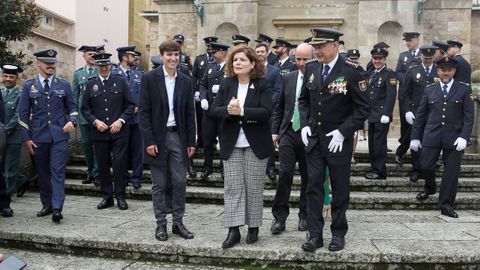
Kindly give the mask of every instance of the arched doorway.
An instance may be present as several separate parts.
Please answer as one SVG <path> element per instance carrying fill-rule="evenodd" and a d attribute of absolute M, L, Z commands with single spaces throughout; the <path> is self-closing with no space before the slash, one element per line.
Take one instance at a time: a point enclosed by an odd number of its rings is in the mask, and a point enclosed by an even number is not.
<path fill-rule="evenodd" d="M 239 34 L 239 30 L 237 26 L 231 23 L 227 22 L 220 24 L 217 28 L 215 32 L 215 36 L 219 37 L 219 41 L 228 44 L 232 42 L 231 36 L 235 34 Z"/>
<path fill-rule="evenodd" d="M 398 22 L 392 21 L 385 22 L 379 27 L 377 37 L 377 42 L 385 41 L 390 47 L 389 52 L 389 56 L 387 59 L 387 65 L 390 69 L 395 70 L 396 64 L 398 57 L 399 53 L 407 49 L 402 41 L 403 28 Z"/>

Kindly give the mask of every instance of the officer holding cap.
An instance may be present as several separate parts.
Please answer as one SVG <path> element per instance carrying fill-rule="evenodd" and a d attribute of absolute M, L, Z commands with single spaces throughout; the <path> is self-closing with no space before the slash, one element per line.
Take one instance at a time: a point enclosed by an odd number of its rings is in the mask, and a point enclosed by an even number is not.
<path fill-rule="evenodd" d="M 436 62 L 438 75 L 441 81 L 427 86 L 415 115 L 416 117 L 413 127 L 410 145 L 410 149 L 417 152 L 421 149 L 420 162 L 425 183 L 424 190 L 417 195 L 417 200 L 423 201 L 436 192 L 435 171 L 437 161 L 441 151 L 443 156 L 444 170 L 441 183 L 438 204 L 442 215 L 454 218 L 459 217 L 453 208 L 457 190 L 462 156 L 470 138 L 474 121 L 474 108 L 472 90 L 469 84 L 453 79 L 456 69 L 457 61 L 451 57 L 445 57 Z"/>
<path fill-rule="evenodd" d="M 34 156 L 39 180 L 40 197 L 43 207 L 37 214 L 38 218 L 53 213 L 52 219 L 55 223 L 63 219 L 62 213 L 65 197 L 64 189 L 65 171 L 66 162 L 68 158 L 68 145 L 69 133 L 74 130 L 77 120 L 78 114 L 69 82 L 64 79 L 55 76 L 55 65 L 57 52 L 51 48 L 46 50 L 38 51 L 33 54 L 37 59 L 35 63 L 38 69 L 39 73 L 35 78 L 25 81 L 18 106 L 19 122 L 21 133 L 21 137 L 29 153 Z"/>

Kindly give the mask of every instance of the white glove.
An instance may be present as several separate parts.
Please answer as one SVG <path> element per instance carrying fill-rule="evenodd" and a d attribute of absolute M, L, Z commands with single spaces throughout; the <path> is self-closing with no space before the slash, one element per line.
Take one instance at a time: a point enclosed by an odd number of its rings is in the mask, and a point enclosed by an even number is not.
<path fill-rule="evenodd" d="M 458 151 L 462 151 L 466 148 L 467 144 L 467 141 L 464 139 L 460 137 L 458 137 L 454 143 L 454 146 L 456 146 L 456 150 Z"/>
<path fill-rule="evenodd" d="M 199 91 L 195 91 L 194 95 L 194 99 L 195 101 L 200 102 L 200 92 Z"/>
<path fill-rule="evenodd" d="M 342 150 L 343 145 L 344 137 L 340 132 L 338 129 L 335 130 L 325 135 L 328 136 L 326 137 L 332 136 L 332 140 L 330 142 L 328 146 L 330 152 L 335 153 L 336 153 L 338 149 L 338 152 L 341 152 Z"/>
<path fill-rule="evenodd" d="M 413 125 L 415 119 L 414 114 L 410 111 L 409 111 L 405 113 L 405 118 L 408 124 Z"/>
<path fill-rule="evenodd" d="M 390 118 L 388 116 L 384 115 L 382 115 L 380 121 L 382 124 L 386 124 L 390 122 Z"/>
<path fill-rule="evenodd" d="M 302 142 L 303 142 L 305 146 L 308 146 L 308 136 L 311 136 L 311 130 L 309 126 L 305 126 L 307 127 L 302 128 L 301 133 Z"/>
<path fill-rule="evenodd" d="M 201 102 L 201 108 L 204 110 L 208 110 L 209 106 L 208 101 L 206 99 L 202 99 Z"/>
<path fill-rule="evenodd" d="M 212 88 L 212 92 L 213 94 L 217 94 L 219 89 L 219 85 L 213 85 Z"/>
<path fill-rule="evenodd" d="M 418 152 L 422 147 L 421 142 L 418 140 L 411 140 L 410 145 L 410 149 L 416 152 Z"/>

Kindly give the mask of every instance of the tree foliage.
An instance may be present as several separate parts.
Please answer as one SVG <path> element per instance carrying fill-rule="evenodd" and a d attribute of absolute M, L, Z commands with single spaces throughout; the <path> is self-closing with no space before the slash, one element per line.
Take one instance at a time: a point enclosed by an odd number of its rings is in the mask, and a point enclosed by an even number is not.
<path fill-rule="evenodd" d="M 37 27 L 39 24 L 40 13 L 33 1 L 21 0 L 0 0 L 0 64 L 9 63 L 15 63 L 21 65 L 25 65 L 23 59 L 25 55 L 22 51 L 12 52 L 7 49 L 8 42 L 14 41 L 22 41 L 28 38 L 31 34 L 33 29 Z"/>

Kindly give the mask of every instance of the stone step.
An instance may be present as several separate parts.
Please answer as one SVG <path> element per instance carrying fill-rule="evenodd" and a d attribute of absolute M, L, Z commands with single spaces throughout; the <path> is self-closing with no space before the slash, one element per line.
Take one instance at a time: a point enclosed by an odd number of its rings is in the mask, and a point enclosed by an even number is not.
<path fill-rule="evenodd" d="M 350 208 L 355 209 L 437 209 L 438 193 L 432 196 L 424 202 L 418 202 L 415 197 L 417 193 L 423 189 L 419 188 L 416 192 L 351 192 L 350 197 Z M 209 187 L 187 186 L 186 197 L 187 202 L 193 203 L 214 204 L 223 204 L 223 197 L 224 191 L 222 187 Z M 73 179 L 65 179 L 65 189 L 68 194 L 97 196 L 101 197 L 100 187 L 96 187 L 92 184 L 86 185 L 81 183 L 81 181 Z M 455 203 L 455 209 L 480 209 L 480 192 L 458 192 Z M 141 188 L 137 190 L 130 186 L 126 188 L 126 193 L 129 198 L 147 200 L 151 200 L 151 184 L 143 184 Z M 264 204 L 271 207 L 275 194 L 275 190 L 267 189 L 264 192 Z M 300 194 L 299 190 L 292 190 L 290 200 L 291 205 L 298 205 Z"/>
<path fill-rule="evenodd" d="M 366 179 L 362 176 L 352 176 L 350 179 L 350 186 L 352 191 L 375 192 L 409 192 L 421 190 L 424 185 L 424 181 L 420 180 L 416 183 L 410 182 L 408 177 L 389 177 L 385 180 L 372 180 Z M 188 178 L 187 185 L 191 186 L 206 187 L 223 187 L 223 181 L 220 173 L 215 173 L 209 176 L 207 180 L 200 179 L 200 175 L 198 172 L 196 178 Z M 458 192 L 480 192 L 480 178 L 459 178 Z M 66 170 L 67 174 L 67 178 L 82 180 L 86 178 L 87 174 L 87 168 L 83 166 L 67 166 Z M 301 180 L 300 175 L 294 175 L 292 186 L 292 190 L 297 190 L 300 188 Z M 265 181 L 265 189 L 276 189 L 276 181 L 270 181 L 266 176 Z M 145 170 L 142 181 L 145 183 L 151 183 L 151 174 L 150 170 Z M 436 178 L 437 186 L 439 186 L 442 178 Z"/>
<path fill-rule="evenodd" d="M 129 209 L 123 212 L 115 207 L 102 210 L 96 210 L 97 200 L 91 197 L 68 195 L 63 211 L 64 219 L 58 224 L 53 224 L 50 217 L 36 218 L 35 213 L 40 204 L 37 194 L 27 193 L 22 199 L 15 199 L 12 205 L 16 215 L 11 218 L 0 218 L 0 249 L 18 248 L 53 252 L 58 256 L 69 254 L 107 259 L 133 260 L 137 263 L 125 268 L 120 262 L 115 263 L 110 260 L 97 269 L 151 269 L 143 266 L 146 261 L 150 266 L 160 262 L 159 270 L 164 262 L 187 264 L 192 264 L 192 269 L 201 269 L 205 264 L 248 269 L 260 268 L 265 269 L 364 269 L 476 269 L 480 263 L 480 211 L 468 210 L 458 210 L 459 218 L 453 219 L 440 215 L 439 211 L 409 210 L 347 210 L 349 225 L 345 249 L 338 252 L 330 252 L 324 247 L 313 253 L 306 253 L 299 248 L 306 240 L 306 234 L 296 230 L 298 209 L 292 209 L 286 225 L 286 231 L 280 235 L 271 236 L 269 229 L 273 219 L 269 208 L 264 208 L 263 223 L 260 230 L 258 242 L 249 245 L 245 243 L 246 227 L 241 228 L 241 242 L 231 249 L 223 250 L 220 245 L 226 236 L 227 229 L 223 228 L 223 205 L 186 204 L 184 223 L 195 235 L 195 239 L 185 240 L 171 233 L 171 218 L 167 227 L 169 238 L 165 243 L 154 240 L 155 225 L 151 201 L 128 200 Z M 76 262 L 78 267 L 60 269 L 93 269 L 94 264 L 80 258 Z M 328 226 L 332 221 L 327 217 L 323 235 L 326 247 L 332 237 Z"/>
<path fill-rule="evenodd" d="M 394 177 L 402 177 L 409 176 L 409 173 L 412 169 L 412 165 L 408 164 L 404 164 L 402 167 L 396 164 L 386 164 L 387 170 L 387 176 Z M 480 164 L 472 164 L 470 165 L 462 165 L 461 168 L 459 177 L 480 177 Z M 351 166 L 351 176 L 363 176 L 372 170 L 370 164 L 364 163 L 358 163 Z M 194 169 L 198 172 L 202 171 L 204 164 L 203 160 L 197 159 L 193 159 L 193 163 Z M 213 160 L 213 168 L 214 172 L 220 172 L 220 160 Z M 443 175 L 443 166 L 441 166 L 436 170 L 436 175 L 440 177 Z M 82 163 L 77 163 L 73 162 L 69 164 L 78 166 L 85 165 Z M 298 163 L 295 170 L 295 174 L 299 174 L 298 167 Z M 277 172 L 279 167 L 279 163 L 277 160 L 276 164 Z M 148 165 L 144 168 L 148 170 Z"/>

